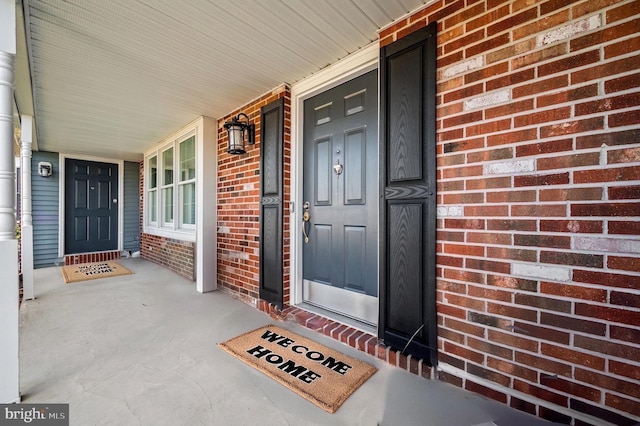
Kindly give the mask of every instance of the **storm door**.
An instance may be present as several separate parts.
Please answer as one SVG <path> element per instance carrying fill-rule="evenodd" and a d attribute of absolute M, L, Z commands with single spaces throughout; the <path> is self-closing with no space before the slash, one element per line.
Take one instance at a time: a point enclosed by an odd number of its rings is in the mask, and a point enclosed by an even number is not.
<path fill-rule="evenodd" d="M 303 237 L 303 301 L 373 325 L 377 324 L 378 306 L 378 146 L 377 69 L 306 100 L 304 104 L 303 213 L 302 227 Z"/>
<path fill-rule="evenodd" d="M 113 164 L 71 159 L 66 159 L 65 164 L 65 254 L 69 254 L 116 250 L 118 246 L 118 164 Z"/>

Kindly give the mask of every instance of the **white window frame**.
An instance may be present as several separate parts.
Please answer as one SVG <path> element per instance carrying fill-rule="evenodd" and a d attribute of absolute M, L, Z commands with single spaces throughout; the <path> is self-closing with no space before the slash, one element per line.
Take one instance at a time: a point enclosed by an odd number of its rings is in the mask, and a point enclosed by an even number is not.
<path fill-rule="evenodd" d="M 159 180 L 158 169 L 158 156 L 156 151 L 153 154 L 146 157 L 144 165 L 145 174 L 144 183 L 145 184 L 144 193 L 145 206 L 144 219 L 145 226 L 158 227 L 158 220 L 159 212 L 157 211 L 158 205 Z M 151 171 L 150 162 L 152 158 L 156 158 L 156 183 L 154 189 L 148 186 L 151 182 Z M 155 193 L 155 204 L 156 209 L 155 211 L 156 215 L 155 220 L 152 219 L 151 202 L 151 193 Z"/>
<path fill-rule="evenodd" d="M 199 163 L 198 158 L 198 128 L 193 128 L 164 141 L 154 149 L 146 153 L 144 167 L 145 171 L 144 194 L 144 233 L 182 240 L 191 241 L 196 241 L 196 224 L 187 224 L 183 224 L 184 213 L 182 203 L 182 189 L 184 185 L 193 183 L 197 194 L 198 186 L 197 180 Z M 194 153 L 196 173 L 192 179 L 181 181 L 180 171 L 180 144 L 194 136 Z M 173 148 L 172 168 L 173 179 L 170 184 L 165 184 L 165 167 L 163 154 Z M 171 222 L 167 221 L 164 201 L 165 197 L 165 192 L 167 188 L 172 188 L 172 206 L 173 217 Z M 149 162 L 153 157 L 157 157 L 157 171 L 156 188 L 149 188 L 151 173 Z M 149 195 L 152 191 L 156 193 L 156 221 L 151 221 L 151 200 Z M 197 224 L 197 196 L 196 197 L 196 222 Z"/>
<path fill-rule="evenodd" d="M 159 161 L 158 170 L 160 177 L 159 187 L 160 195 L 158 202 L 160 208 L 159 213 L 159 221 L 161 228 L 176 229 L 178 225 L 175 218 L 176 218 L 175 210 L 176 206 L 176 192 L 175 188 L 176 176 L 176 154 L 175 145 L 178 143 L 174 142 L 164 146 L 158 154 Z M 171 173 L 172 178 L 171 183 L 167 184 L 165 181 L 166 174 L 164 156 L 170 150 L 172 151 L 171 168 L 172 166 Z M 166 200 L 165 193 L 167 189 L 171 189 L 171 221 L 167 221 L 166 208 Z"/>
<path fill-rule="evenodd" d="M 178 201 L 177 210 L 178 215 L 177 218 L 181 228 L 187 230 L 191 230 L 195 231 L 197 220 L 197 178 L 198 172 L 197 168 L 198 163 L 197 158 L 197 138 L 194 131 L 193 134 L 181 139 L 176 145 L 179 153 L 181 144 L 193 137 L 194 141 L 194 158 L 195 172 L 193 178 L 181 180 L 182 167 L 180 153 L 178 156 L 180 161 L 176 160 L 176 175 L 179 179 L 174 183 L 177 187 L 177 192 L 176 196 Z M 194 194 L 195 200 L 194 213 L 194 224 L 184 223 L 184 202 L 183 204 L 184 187 L 191 184 L 194 184 Z M 174 210 L 174 220 L 176 219 Z"/>

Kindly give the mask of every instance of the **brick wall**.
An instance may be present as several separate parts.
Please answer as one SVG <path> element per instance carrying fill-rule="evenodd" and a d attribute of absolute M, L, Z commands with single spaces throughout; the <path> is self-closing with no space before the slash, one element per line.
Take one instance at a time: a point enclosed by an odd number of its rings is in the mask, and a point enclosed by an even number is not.
<path fill-rule="evenodd" d="M 139 183 L 140 199 L 140 256 L 145 259 L 158 264 L 162 265 L 188 279 L 195 280 L 195 243 L 167 238 L 149 234 L 143 232 L 144 226 L 144 214 L 142 206 L 144 205 L 144 162 L 140 162 L 140 179 Z"/>
<path fill-rule="evenodd" d="M 87 263 L 102 262 L 116 260 L 121 258 L 121 252 L 116 250 L 117 251 L 108 251 L 88 253 L 75 254 L 65 255 L 64 260 L 65 265 L 75 265 Z"/>
<path fill-rule="evenodd" d="M 452 366 L 440 375 L 444 380 L 554 421 L 568 423 L 579 413 L 619 424 L 634 424 L 640 416 L 640 213 L 640 1 L 592 0 L 468 0 L 448 1 L 440 0 L 379 33 L 381 45 L 386 45 L 434 21 L 438 21 L 438 240 L 437 244 L 438 308 L 440 362 Z"/>
<path fill-rule="evenodd" d="M 260 108 L 280 98 L 284 98 L 284 120 L 285 124 L 284 141 L 284 188 L 283 207 L 285 212 L 289 210 L 290 192 L 290 174 L 291 152 L 290 122 L 291 102 L 289 88 L 283 86 L 232 112 L 218 122 L 218 287 L 238 295 L 256 305 L 259 297 L 259 226 L 260 212 L 259 208 L 260 194 Z M 228 140 L 223 124 L 241 112 L 247 114 L 256 127 L 256 145 L 246 145 L 247 154 L 235 155 L 227 154 Z M 289 223 L 285 220 L 283 231 L 284 245 L 284 304 L 289 304 L 290 286 Z"/>
<path fill-rule="evenodd" d="M 194 263 L 195 255 L 195 243 L 187 241 L 178 240 L 149 234 L 141 233 L 140 238 L 140 247 L 141 257 L 145 259 L 164 266 L 186 278 L 191 280 L 195 280 L 195 267 Z"/>

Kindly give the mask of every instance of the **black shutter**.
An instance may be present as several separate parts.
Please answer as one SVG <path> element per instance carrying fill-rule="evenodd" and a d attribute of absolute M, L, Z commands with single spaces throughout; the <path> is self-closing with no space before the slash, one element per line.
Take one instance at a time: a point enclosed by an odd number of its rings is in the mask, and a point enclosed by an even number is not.
<path fill-rule="evenodd" d="M 435 269 L 436 247 L 436 58 L 436 41 L 437 27 L 435 23 L 381 49 L 380 63 L 381 75 L 381 184 L 380 227 L 381 231 L 380 310 L 380 336 L 387 345 L 426 360 L 434 366 L 437 361 L 436 284 Z"/>
<path fill-rule="evenodd" d="M 259 247 L 260 265 L 260 287 L 259 292 L 260 298 L 269 302 L 281 308 L 283 303 L 283 160 L 284 100 L 281 98 L 261 108 L 261 176 L 260 199 L 260 243 Z"/>

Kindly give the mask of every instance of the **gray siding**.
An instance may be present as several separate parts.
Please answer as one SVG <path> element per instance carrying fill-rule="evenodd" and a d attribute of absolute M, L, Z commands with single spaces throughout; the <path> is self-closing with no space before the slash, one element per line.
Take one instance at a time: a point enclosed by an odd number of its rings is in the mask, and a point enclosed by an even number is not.
<path fill-rule="evenodd" d="M 32 198 L 34 249 L 34 268 L 39 268 L 53 266 L 58 258 L 59 212 L 59 184 L 60 174 L 58 153 L 44 152 L 32 152 Z M 124 220 L 123 249 L 134 252 L 139 250 L 139 217 L 139 163 L 133 162 L 124 162 Z M 53 175 L 47 178 L 39 177 L 37 164 L 41 161 L 49 161 L 53 166 Z"/>
<path fill-rule="evenodd" d="M 34 244 L 34 268 L 39 268 L 53 266 L 55 261 L 58 257 L 59 204 L 59 154 L 48 152 L 33 152 L 31 166 L 32 177 L 31 181 L 32 185 L 33 234 Z M 45 178 L 38 175 L 38 164 L 41 160 L 51 162 L 53 169 L 52 176 Z"/>
<path fill-rule="evenodd" d="M 135 252 L 139 250 L 140 224 L 140 207 L 139 184 L 140 172 L 139 163 L 131 162 L 124 162 L 124 217 L 123 250 Z"/>

